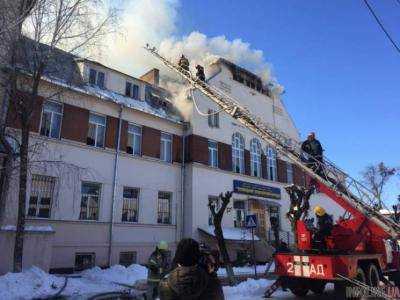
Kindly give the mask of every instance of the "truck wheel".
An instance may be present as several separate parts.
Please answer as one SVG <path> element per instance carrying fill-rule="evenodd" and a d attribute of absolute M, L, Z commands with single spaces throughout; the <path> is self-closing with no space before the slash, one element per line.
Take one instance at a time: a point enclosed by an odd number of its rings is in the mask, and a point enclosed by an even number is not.
<path fill-rule="evenodd" d="M 367 284 L 367 282 L 366 275 L 364 271 L 361 267 L 357 267 L 356 275 L 354 279 L 356 279 L 356 280 L 361 282 L 362 283 Z"/>
<path fill-rule="evenodd" d="M 303 286 L 297 286 L 295 287 L 291 287 L 289 288 L 291 292 L 295 295 L 299 297 L 303 297 L 308 293 L 309 289 Z"/>
<path fill-rule="evenodd" d="M 326 282 L 322 281 L 316 281 L 310 284 L 310 290 L 315 294 L 319 295 L 323 294 L 323 293 L 325 289 Z"/>
<path fill-rule="evenodd" d="M 367 272 L 367 283 L 369 286 L 376 287 L 379 285 L 380 279 L 380 273 L 377 266 L 373 263 L 372 263 L 368 265 Z"/>

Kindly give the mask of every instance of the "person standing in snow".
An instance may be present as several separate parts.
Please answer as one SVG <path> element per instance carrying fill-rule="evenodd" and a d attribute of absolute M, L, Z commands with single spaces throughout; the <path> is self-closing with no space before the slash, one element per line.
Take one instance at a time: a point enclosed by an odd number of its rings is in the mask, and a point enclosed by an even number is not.
<path fill-rule="evenodd" d="M 160 281 L 164 276 L 164 275 L 168 273 L 170 267 L 170 263 L 168 257 L 168 244 L 164 241 L 160 241 L 156 247 L 155 251 L 151 254 L 146 265 L 148 269 L 148 277 L 147 281 L 148 289 L 146 295 L 146 299 L 150 300 L 155 299 L 158 295 L 158 286 Z"/>
<path fill-rule="evenodd" d="M 178 244 L 174 260 L 177 266 L 177 267 L 161 280 L 159 287 L 160 300 L 224 300 L 224 296 L 221 284 L 213 268 L 206 267 L 199 264 L 202 256 L 198 242 L 189 238 L 181 240 Z"/>

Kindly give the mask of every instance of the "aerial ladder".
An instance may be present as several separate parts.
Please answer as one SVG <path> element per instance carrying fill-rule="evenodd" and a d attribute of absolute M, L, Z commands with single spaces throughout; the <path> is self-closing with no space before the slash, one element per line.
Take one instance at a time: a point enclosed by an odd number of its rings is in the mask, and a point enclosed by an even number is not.
<path fill-rule="evenodd" d="M 323 161 L 314 158 L 312 167 L 310 167 L 310 157 L 303 153 L 300 144 L 293 143 L 286 135 L 272 127 L 253 114 L 231 96 L 202 80 L 192 75 L 190 71 L 170 61 L 159 54 L 156 48 L 148 45 L 144 48 L 161 61 L 164 65 L 187 81 L 192 88 L 196 89 L 215 103 L 225 112 L 274 148 L 280 156 L 285 158 L 304 172 L 318 191 L 325 194 L 344 209 L 349 216 L 340 219 L 333 229 L 334 235 L 328 242 L 328 254 L 315 253 L 311 245 L 311 234 L 307 229 L 303 221 L 299 221 L 297 236 L 299 241 L 296 254 L 279 253 L 275 256 L 276 272 L 280 277 L 280 282 L 286 283 L 289 288 L 297 286 L 290 290 L 300 296 L 309 290 L 320 291 L 320 288 L 312 288 L 314 283 L 319 283 L 319 287 L 330 281 L 341 280 L 340 276 L 368 283 L 368 275 L 375 265 L 381 279 L 385 273 L 393 277 L 399 284 L 400 255 L 397 243 L 400 233 L 400 225 L 390 217 L 380 213 L 376 195 L 361 183 L 356 180 L 325 157 Z M 302 267 L 306 266 L 306 270 L 297 270 Z M 322 271 L 321 266 L 329 268 Z"/>

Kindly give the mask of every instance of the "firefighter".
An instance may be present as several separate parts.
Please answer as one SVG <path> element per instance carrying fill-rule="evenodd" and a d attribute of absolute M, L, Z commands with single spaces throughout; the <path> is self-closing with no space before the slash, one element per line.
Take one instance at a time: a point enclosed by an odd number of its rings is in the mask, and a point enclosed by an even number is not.
<path fill-rule="evenodd" d="M 151 254 L 146 265 L 148 269 L 148 274 L 147 285 L 148 283 L 147 298 L 145 299 L 155 299 L 158 295 L 158 286 L 161 279 L 168 273 L 170 265 L 167 253 L 168 249 L 168 243 L 164 241 L 160 241 L 156 247 L 155 251 Z"/>
<path fill-rule="evenodd" d="M 302 143 L 301 147 L 302 151 L 308 155 L 309 157 L 305 158 L 308 163 L 309 167 L 313 169 L 317 174 L 322 175 L 323 175 L 322 168 L 321 164 L 323 164 L 323 149 L 320 142 L 315 138 L 315 134 L 314 132 L 310 132 L 306 140 Z"/>
<path fill-rule="evenodd" d="M 313 239 L 315 246 L 321 250 L 326 248 L 326 244 L 325 239 L 326 237 L 331 235 L 331 233 L 333 226 L 333 219 L 332 215 L 327 214 L 324 208 L 320 206 L 316 206 L 314 209 L 314 212 L 316 216 L 317 222 L 317 226 L 314 233 L 314 237 Z"/>
<path fill-rule="evenodd" d="M 189 60 L 182 54 L 178 64 L 180 67 L 187 71 L 189 71 Z"/>
<path fill-rule="evenodd" d="M 196 75 L 198 79 L 204 82 L 205 80 L 205 78 L 204 67 L 200 65 L 197 65 L 196 67 L 197 71 Z"/>

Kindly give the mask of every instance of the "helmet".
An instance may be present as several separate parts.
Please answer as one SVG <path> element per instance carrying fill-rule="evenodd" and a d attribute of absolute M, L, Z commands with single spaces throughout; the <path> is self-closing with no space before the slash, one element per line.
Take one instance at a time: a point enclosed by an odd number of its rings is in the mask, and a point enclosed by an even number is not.
<path fill-rule="evenodd" d="M 324 208 L 320 206 L 316 206 L 314 209 L 314 213 L 318 216 L 320 217 L 326 214 L 326 212 Z"/>
<path fill-rule="evenodd" d="M 160 250 L 164 250 L 164 251 L 168 250 L 168 244 L 167 242 L 162 240 L 162 241 L 159 242 L 157 246 L 158 249 Z"/>

